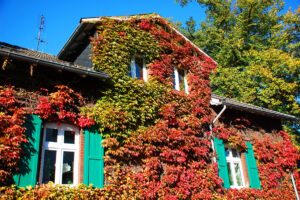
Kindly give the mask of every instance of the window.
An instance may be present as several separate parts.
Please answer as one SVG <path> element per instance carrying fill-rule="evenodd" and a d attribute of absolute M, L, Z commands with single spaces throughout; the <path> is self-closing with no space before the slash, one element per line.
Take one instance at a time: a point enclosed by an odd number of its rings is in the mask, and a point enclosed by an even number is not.
<path fill-rule="evenodd" d="M 254 155 L 254 151 L 251 143 L 247 140 L 246 143 L 247 149 L 243 152 L 238 151 L 237 149 L 227 148 L 222 139 L 219 139 L 215 137 L 213 141 L 214 144 L 213 147 L 216 152 L 216 160 L 218 164 L 219 175 L 222 179 L 224 188 L 239 188 L 248 187 L 252 188 L 261 189 L 261 187 L 258 169 L 256 164 L 256 160 Z"/>
<path fill-rule="evenodd" d="M 182 70 L 177 68 L 176 66 L 174 69 L 174 89 L 178 90 L 179 91 L 183 91 L 188 94 L 188 87 L 186 75 L 186 70 Z"/>
<path fill-rule="evenodd" d="M 129 75 L 133 78 L 136 78 L 142 80 L 147 81 L 147 70 L 146 66 L 144 62 L 144 58 L 143 57 L 135 56 L 131 61 L 130 71 Z"/>
<path fill-rule="evenodd" d="M 46 183 L 51 181 L 57 184 L 63 184 L 76 185 L 78 182 L 78 165 L 79 143 L 79 130 L 75 127 L 71 125 L 64 124 L 58 125 L 55 123 L 48 123 L 44 125 L 43 137 L 42 154 L 42 158 L 40 172 L 40 183 Z"/>
<path fill-rule="evenodd" d="M 244 173 L 243 170 L 241 156 L 240 152 L 238 150 L 229 148 L 225 148 L 226 156 L 226 160 L 229 178 L 230 187 L 233 188 L 240 188 L 245 187 Z"/>
<path fill-rule="evenodd" d="M 21 170 L 15 172 L 13 177 L 15 184 L 19 187 L 35 186 L 37 183 L 45 183 L 49 181 L 56 183 L 75 185 L 81 181 L 87 185 L 93 184 L 94 187 L 101 188 L 104 186 L 104 149 L 102 145 L 102 137 L 96 127 L 84 129 L 79 133 L 79 129 L 71 125 L 65 124 L 59 125 L 55 123 L 43 123 L 42 119 L 37 115 L 26 115 L 26 123 L 24 123 L 26 130 L 25 134 L 28 140 L 28 145 L 21 146 L 24 154 L 20 159 L 20 165 L 17 167 Z"/>

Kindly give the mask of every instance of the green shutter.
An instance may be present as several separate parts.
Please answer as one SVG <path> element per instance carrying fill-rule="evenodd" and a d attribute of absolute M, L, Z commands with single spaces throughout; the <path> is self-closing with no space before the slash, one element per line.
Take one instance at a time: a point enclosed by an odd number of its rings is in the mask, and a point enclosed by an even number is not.
<path fill-rule="evenodd" d="M 88 185 L 91 184 L 96 187 L 103 187 L 104 183 L 104 163 L 103 159 L 104 153 L 104 149 L 102 146 L 102 138 L 100 133 L 94 128 L 88 130 L 84 130 L 84 184 Z"/>
<path fill-rule="evenodd" d="M 224 188 L 230 188 L 229 176 L 228 171 L 226 159 L 225 148 L 223 141 L 223 140 L 216 138 L 214 138 L 214 146 L 217 156 L 218 167 L 219 171 L 219 175 L 222 179 L 224 183 Z"/>
<path fill-rule="evenodd" d="M 16 185 L 20 187 L 33 186 L 37 183 L 38 160 L 39 154 L 40 141 L 40 137 L 42 125 L 42 121 L 39 116 L 35 115 L 29 115 L 26 120 L 25 124 L 26 130 L 25 134 L 29 142 L 21 144 L 22 150 L 21 158 L 18 164 L 19 170 L 18 172 L 14 174 L 14 180 Z"/>
<path fill-rule="evenodd" d="M 250 142 L 246 142 L 247 148 L 247 150 L 245 154 L 246 155 L 246 159 L 248 170 L 250 184 L 250 188 L 254 188 L 261 189 L 260 181 L 257 167 L 256 162 L 256 160 L 254 156 L 254 153 L 252 145 Z"/>

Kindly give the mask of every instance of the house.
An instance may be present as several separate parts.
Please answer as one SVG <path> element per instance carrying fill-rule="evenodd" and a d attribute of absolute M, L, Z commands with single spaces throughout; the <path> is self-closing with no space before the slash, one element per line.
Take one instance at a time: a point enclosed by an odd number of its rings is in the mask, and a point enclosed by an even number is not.
<path fill-rule="evenodd" d="M 0 42 L 0 56 L 3 70 L 0 75 L 0 85 L 6 87 L 13 86 L 16 93 L 16 97 L 29 112 L 25 125 L 27 129 L 25 134 L 29 142 L 22 145 L 23 150 L 18 165 L 19 170 L 12 171 L 15 184 L 22 187 L 51 181 L 58 184 L 76 185 L 80 183 L 91 184 L 97 187 L 104 187 L 104 165 L 106 169 L 105 180 L 120 192 L 130 190 L 123 184 L 128 184 L 143 197 L 148 199 L 179 197 L 184 199 L 205 197 L 210 198 L 231 198 L 232 196 L 262 198 L 283 196 L 288 198 L 294 195 L 293 188 L 289 172 L 295 170 L 299 155 L 286 133 L 282 131 L 281 120 L 298 121 L 296 117 L 211 94 L 209 86 L 209 75 L 216 66 L 216 62 L 190 41 L 159 15 L 151 14 L 122 17 L 109 17 L 83 18 L 75 31 L 57 56 L 47 54 Z M 87 100 L 79 106 L 88 108 L 83 113 L 97 122 L 94 126 L 80 125 L 76 118 L 82 117 L 73 101 L 65 101 L 63 94 L 67 97 L 78 92 Z M 58 87 L 66 93 L 53 92 L 57 85 L 64 85 L 73 90 Z M 106 145 L 105 161 L 102 136 L 112 143 Z M 45 113 L 54 103 L 56 112 Z M 41 94 L 40 87 L 49 90 L 48 94 Z M 68 103 L 67 109 L 55 101 Z M 123 146 L 114 139 L 125 141 Z M 134 132 L 141 133 L 139 138 Z M 119 180 L 118 176 L 123 179 L 125 183 Z"/>

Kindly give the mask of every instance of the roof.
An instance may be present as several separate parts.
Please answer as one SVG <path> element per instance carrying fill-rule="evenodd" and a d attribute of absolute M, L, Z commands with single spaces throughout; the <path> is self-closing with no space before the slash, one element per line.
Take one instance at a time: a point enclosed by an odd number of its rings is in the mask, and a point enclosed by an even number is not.
<path fill-rule="evenodd" d="M 235 110 L 240 110 L 262 115 L 283 119 L 295 121 L 299 121 L 299 118 L 296 117 L 288 114 L 286 114 L 272 110 L 257 106 L 250 104 L 245 103 L 232 99 L 224 97 L 222 97 L 218 95 L 212 94 L 212 98 L 211 103 L 213 105 L 225 105 L 230 108 L 237 109 Z"/>
<path fill-rule="evenodd" d="M 32 50 L 25 48 L 9 44 L 2 42 L 0 42 L 0 56 L 11 58 L 18 60 L 22 60 L 22 61 L 34 63 L 36 64 L 50 67 L 79 74 L 82 75 L 87 75 L 95 77 L 102 79 L 104 79 L 108 78 L 108 75 L 102 72 L 96 71 L 90 68 L 73 64 L 73 63 L 65 61 L 59 59 L 55 56 L 37 51 Z"/>
<path fill-rule="evenodd" d="M 108 19 L 106 18 L 123 21 L 134 19 L 138 19 L 161 18 L 163 19 L 163 17 L 155 13 L 151 13 L 149 14 L 143 14 L 124 16 L 120 16 L 98 17 L 94 17 L 82 18 L 81 17 L 79 26 L 78 26 L 64 46 L 58 54 L 58 58 L 69 61 L 74 61 L 87 45 L 89 41 L 89 37 L 91 36 L 95 33 L 96 29 L 97 22 L 99 22 L 103 19 Z M 209 58 L 215 63 L 217 64 L 217 62 L 213 60 L 213 59 L 186 37 L 170 24 L 169 23 L 169 27 L 180 36 L 189 43 L 198 51 L 205 56 Z"/>

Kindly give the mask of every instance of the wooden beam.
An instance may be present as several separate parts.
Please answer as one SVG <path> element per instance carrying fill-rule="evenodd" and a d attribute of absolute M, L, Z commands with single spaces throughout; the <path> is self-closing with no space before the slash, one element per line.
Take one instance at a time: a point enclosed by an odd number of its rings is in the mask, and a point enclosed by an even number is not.
<path fill-rule="evenodd" d="M 31 63 L 30 66 L 30 76 L 33 77 L 34 68 L 38 65 L 35 63 Z"/>

